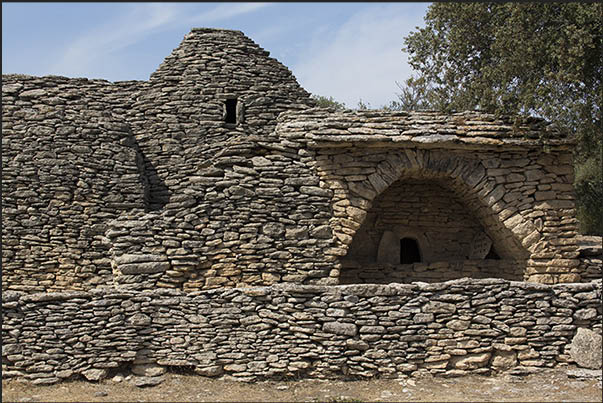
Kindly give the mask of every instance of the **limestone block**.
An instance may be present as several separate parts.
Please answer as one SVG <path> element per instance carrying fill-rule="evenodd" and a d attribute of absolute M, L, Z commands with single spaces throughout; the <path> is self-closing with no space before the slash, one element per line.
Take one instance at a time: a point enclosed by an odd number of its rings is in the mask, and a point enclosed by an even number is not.
<path fill-rule="evenodd" d="M 379 263 L 400 264 L 400 241 L 399 237 L 395 235 L 392 231 L 385 231 L 383 234 L 379 243 L 377 254 L 377 262 Z"/>
<path fill-rule="evenodd" d="M 222 375 L 224 371 L 222 366 L 215 365 L 213 366 L 206 367 L 200 368 L 198 367 L 194 369 L 194 372 L 200 375 L 210 377 L 214 377 Z"/>
<path fill-rule="evenodd" d="M 148 376 L 150 377 L 144 376 L 135 376 L 131 378 L 130 383 L 138 387 L 156 386 L 163 382 L 165 378 L 161 376 L 152 376 L 154 377 Z"/>
<path fill-rule="evenodd" d="M 491 366 L 498 370 L 511 368 L 517 364 L 517 355 L 515 351 L 511 350 L 508 351 L 504 350 L 499 350 L 497 349 L 494 353 L 492 357 Z"/>
<path fill-rule="evenodd" d="M 452 313 L 456 312 L 456 305 L 437 301 L 430 301 L 421 308 L 422 312 L 431 313 Z"/>
<path fill-rule="evenodd" d="M 434 321 L 434 314 L 432 313 L 416 313 L 413 318 L 413 322 L 417 324 L 424 323 L 430 323 Z"/>
<path fill-rule="evenodd" d="M 325 322 L 323 326 L 323 331 L 329 333 L 339 334 L 340 335 L 355 336 L 358 330 L 356 325 L 352 323 L 329 322 Z"/>
<path fill-rule="evenodd" d="M 170 263 L 166 261 L 159 261 L 155 262 L 147 262 L 127 264 L 123 264 L 119 265 L 119 269 L 122 274 L 147 274 L 164 272 L 170 269 Z"/>
<path fill-rule="evenodd" d="M 583 328 L 579 328 L 570 345 L 570 356 L 579 366 L 592 369 L 598 369 L 602 368 L 602 336 L 588 329 Z"/>
<path fill-rule="evenodd" d="M 131 366 L 132 373 L 139 376 L 152 377 L 163 375 L 166 371 L 166 368 L 152 363 L 146 364 L 135 364 Z"/>
<path fill-rule="evenodd" d="M 470 321 L 465 320 L 461 320 L 455 319 L 457 320 L 452 320 L 447 323 L 446 326 L 451 329 L 459 331 L 463 330 L 468 329 L 471 323 Z"/>
<path fill-rule="evenodd" d="M 285 228 L 284 224 L 278 223 L 268 223 L 263 225 L 262 229 L 262 233 L 271 237 L 275 237 L 277 238 L 282 236 L 285 232 Z"/>
<path fill-rule="evenodd" d="M 128 321 L 133 325 L 136 326 L 146 326 L 150 324 L 151 323 L 151 319 L 148 315 L 141 313 L 136 313 L 130 317 Z"/>
<path fill-rule="evenodd" d="M 83 371 L 82 370 L 82 374 L 87 380 L 96 382 L 106 378 L 108 374 L 108 373 L 107 369 L 101 369 L 94 368 Z"/>
<path fill-rule="evenodd" d="M 595 318 L 597 315 L 597 310 L 594 308 L 582 308 L 584 309 L 580 309 L 575 312 L 574 317 L 575 318 L 579 320 L 587 320 Z"/>
<path fill-rule="evenodd" d="M 347 339 L 346 344 L 347 348 L 353 350 L 358 350 L 363 351 L 368 349 L 369 348 L 369 344 L 362 340 Z"/>
<path fill-rule="evenodd" d="M 485 352 L 478 354 L 469 354 L 465 356 L 455 356 L 451 357 L 450 361 L 455 368 L 463 370 L 474 369 L 483 367 L 487 365 L 491 357 L 491 352 Z"/>

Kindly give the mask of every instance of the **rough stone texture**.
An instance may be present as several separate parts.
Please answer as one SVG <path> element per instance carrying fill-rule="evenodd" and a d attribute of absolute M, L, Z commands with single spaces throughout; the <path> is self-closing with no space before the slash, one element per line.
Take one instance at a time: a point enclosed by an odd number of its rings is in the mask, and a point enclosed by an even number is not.
<path fill-rule="evenodd" d="M 2 365 L 4 377 L 17 376 L 40 382 L 55 383 L 69 370 L 71 375 L 89 376 L 114 368 L 158 369 L 170 366 L 187 366 L 204 376 L 228 376 L 247 381 L 291 376 L 324 378 L 343 377 L 391 377 L 429 372 L 435 375 L 481 374 L 508 369 L 523 371 L 566 364 L 572 360 L 568 352 L 573 337 L 589 328 L 600 335 L 602 314 L 601 283 L 547 285 L 494 279 L 474 280 L 468 278 L 440 283 L 325 286 L 280 284 L 268 287 L 224 288 L 187 293 L 165 289 L 145 291 L 106 289 L 60 294 L 54 299 L 52 294 L 3 293 Z M 131 318 L 142 313 L 151 319 L 146 325 L 135 325 Z M 596 313 L 587 319 L 578 319 L 575 314 L 581 310 L 592 310 Z M 158 376 L 142 376 L 140 382 L 159 380 Z"/>
<path fill-rule="evenodd" d="M 518 122 L 475 111 L 445 115 L 433 112 L 335 111 L 318 108 L 288 69 L 239 31 L 194 28 L 147 81 L 110 82 L 99 80 L 3 75 L 2 202 L 3 377 L 18 376 L 46 385 L 76 376 L 98 381 L 126 364 L 136 375 L 129 379 L 141 386 L 161 382 L 166 366 L 187 366 L 204 376 L 225 376 L 247 381 L 292 376 L 393 376 L 400 373 L 463 375 L 510 368 L 518 374 L 573 361 L 568 345 L 578 329 L 589 328 L 601 334 L 601 240 L 577 238 L 573 188 L 572 139 L 537 118 Z M 402 238 L 410 238 L 418 244 L 420 261 L 402 265 Z"/>
<path fill-rule="evenodd" d="M 466 277 L 479 278 L 501 278 L 509 280 L 522 280 L 524 268 L 520 262 L 509 260 L 452 260 L 447 262 L 404 264 L 406 265 L 396 264 L 362 263 L 352 260 L 344 260 L 342 264 L 340 279 L 340 284 L 380 283 L 385 284 L 394 282 L 407 283 L 418 281 L 429 282 L 444 281 Z"/>
<path fill-rule="evenodd" d="M 374 272 L 343 274 L 351 260 L 370 267 L 383 234 L 416 239 L 429 275 L 418 268 L 412 273 L 396 273 L 394 281 L 438 281 L 465 276 L 519 279 L 545 283 L 571 282 L 594 279 L 600 271 L 600 260 L 578 256 L 572 176 L 572 140 L 538 119 L 511 124 L 512 118 L 498 119 L 486 113 L 468 112 L 450 114 L 364 111 L 336 113 L 317 107 L 289 70 L 238 30 L 193 29 L 147 81 L 116 82 L 58 77 L 3 76 L 3 229 L 3 290 L 39 291 L 82 290 L 114 285 L 141 290 L 159 287 L 192 290 L 280 283 L 337 284 L 341 278 L 383 282 L 390 275 L 372 278 Z M 236 100 L 235 117 L 228 123 L 226 103 Z M 396 264 L 392 249 L 387 263 Z"/>
<path fill-rule="evenodd" d="M 3 75 L 2 186 L 2 288 L 29 291 L 73 289 L 87 289 L 112 282 L 109 247 L 103 240 L 108 220 L 117 218 L 122 212 L 144 207 L 145 178 L 139 169 L 140 155 L 129 127 L 122 118 L 113 114 L 107 108 L 107 103 L 120 103 L 122 98 L 116 89 L 127 86 L 96 80 Z"/>
<path fill-rule="evenodd" d="M 570 354 L 572 358 L 579 366 L 592 369 L 602 369 L 602 336 L 589 329 L 579 328 L 570 345 Z"/>
<path fill-rule="evenodd" d="M 341 257 L 350 253 L 354 256 L 353 241 L 356 234 L 369 234 L 356 243 L 371 248 L 370 231 L 379 232 L 388 221 L 396 234 L 417 239 L 420 245 L 436 248 L 440 247 L 426 236 L 425 226 L 433 223 L 441 212 L 424 216 L 411 207 L 400 197 L 409 186 L 439 186 L 456 197 L 450 201 L 448 220 L 456 230 L 473 228 L 473 234 L 486 233 L 499 258 L 515 260 L 525 268 L 524 275 L 525 280 L 548 283 L 580 281 L 577 246 L 571 158 L 566 140 L 550 138 L 551 154 L 544 154 L 531 137 L 535 128 L 515 131 L 510 126 L 489 115 L 465 113 L 446 117 L 435 113 L 347 113 L 335 114 L 313 109 L 307 111 L 285 114 L 279 118 L 282 122 L 276 131 L 283 136 L 305 137 L 310 148 L 317 150 L 316 164 L 321 180 L 335 192 L 331 202 L 334 212 L 330 223 L 339 244 L 332 250 Z M 454 138 L 441 138 L 433 133 L 450 132 Z M 473 250 L 458 246 L 457 256 Z M 427 251 L 426 256 L 436 257 L 440 251 Z M 460 205 L 468 212 L 464 216 L 458 213 Z M 419 140 L 422 132 L 425 139 L 433 137 L 429 142 Z M 458 241 L 466 244 L 469 234 Z M 430 191 L 427 197 L 431 200 L 436 192 Z M 480 125 L 482 130 L 477 132 L 472 125 Z M 374 224 L 369 220 L 374 214 L 377 218 Z M 401 211 L 391 209 L 401 204 Z M 398 205 L 387 200 L 398 200 Z M 358 254 L 366 257 L 366 251 Z"/>
<path fill-rule="evenodd" d="M 578 236 L 577 238 L 580 263 L 579 270 L 584 281 L 596 280 L 603 278 L 603 238 L 596 236 Z"/>

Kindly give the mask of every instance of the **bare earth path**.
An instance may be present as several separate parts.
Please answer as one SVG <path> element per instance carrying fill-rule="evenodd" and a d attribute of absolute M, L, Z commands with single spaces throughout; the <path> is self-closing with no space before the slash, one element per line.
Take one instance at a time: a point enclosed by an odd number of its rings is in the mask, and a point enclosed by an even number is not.
<path fill-rule="evenodd" d="M 260 382 L 249 384 L 231 381 L 211 379 L 196 376 L 168 373 L 163 383 L 155 387 L 139 388 L 126 381 L 116 383 L 109 380 L 98 383 L 74 381 L 48 386 L 35 386 L 15 380 L 2 380 L 2 402 L 124 402 L 176 402 L 184 401 L 213 402 L 256 401 L 332 402 L 336 403 L 365 401 L 450 402 L 598 402 L 603 401 L 600 379 L 577 379 L 568 377 L 566 370 L 549 370 L 542 373 L 523 376 L 502 375 L 489 377 L 469 376 L 458 378 L 440 378 L 426 377 L 409 379 L 358 381 L 330 381 L 304 380 L 281 382 Z"/>

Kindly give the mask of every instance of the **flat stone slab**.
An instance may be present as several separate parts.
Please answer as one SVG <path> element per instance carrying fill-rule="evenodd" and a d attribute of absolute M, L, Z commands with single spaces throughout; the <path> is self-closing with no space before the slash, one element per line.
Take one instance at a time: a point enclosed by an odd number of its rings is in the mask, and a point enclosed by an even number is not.
<path fill-rule="evenodd" d="M 568 378 L 587 379 L 603 379 L 603 373 L 601 370 L 597 370 L 581 368 L 577 368 L 575 369 L 571 369 L 567 371 Z"/>
<path fill-rule="evenodd" d="M 138 387 L 156 386 L 163 382 L 166 379 L 162 376 L 149 377 L 143 376 L 134 376 L 129 382 Z"/>

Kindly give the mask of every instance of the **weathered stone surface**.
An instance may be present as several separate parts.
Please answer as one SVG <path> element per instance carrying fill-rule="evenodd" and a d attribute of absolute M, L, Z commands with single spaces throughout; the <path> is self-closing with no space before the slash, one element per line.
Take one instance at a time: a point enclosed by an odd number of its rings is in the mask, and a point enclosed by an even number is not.
<path fill-rule="evenodd" d="M 592 369 L 600 369 L 602 366 L 602 336 L 586 328 L 578 328 L 577 332 L 572 341 L 570 347 L 570 356 L 579 366 Z"/>
<path fill-rule="evenodd" d="M 489 279 L 477 280 L 465 279 L 438 283 L 327 286 L 280 284 L 268 287 L 244 288 L 223 288 L 188 293 L 178 290 L 161 289 L 142 291 L 107 288 L 64 296 L 59 300 L 31 298 L 25 293 L 3 295 L 3 302 L 8 300 L 15 304 L 3 309 L 3 375 L 21 377 L 25 359 L 31 379 L 88 377 L 92 379 L 104 379 L 107 369 L 130 365 L 135 377 L 153 378 L 139 382 L 156 382 L 168 366 L 194 367 L 197 374 L 212 377 L 226 375 L 250 381 L 290 376 L 325 378 L 354 375 L 356 370 L 374 375 L 374 370 L 392 374 L 422 370 L 435 374 L 455 375 L 522 368 L 545 368 L 563 365 L 573 360 L 569 340 L 576 328 L 574 323 L 577 310 L 595 308 L 596 317 L 581 319 L 580 326 L 601 330 L 601 315 L 596 307 L 600 306 L 601 282 L 587 284 L 545 285 Z M 430 302 L 455 305 L 446 301 L 457 301 L 457 310 L 425 313 L 420 310 Z M 41 335 L 35 344 L 26 342 L 32 334 Z M 588 349 L 588 356 L 595 356 L 596 350 Z M 77 328 L 69 328 L 67 323 L 78 323 Z M 443 305 L 431 304 L 438 311 Z"/>
<path fill-rule="evenodd" d="M 475 354 L 469 354 L 465 356 L 457 357 L 452 357 L 450 361 L 455 368 L 463 370 L 474 369 L 483 367 L 487 365 L 492 353 L 486 352 L 485 353 Z"/>
<path fill-rule="evenodd" d="M 3 374 L 22 374 L 42 383 L 75 376 L 102 379 L 107 369 L 133 363 L 140 384 L 157 382 L 163 366 L 197 367 L 198 373 L 248 380 L 311 373 L 324 378 L 338 371 L 363 376 L 415 371 L 441 373 L 482 372 L 509 365 L 515 353 L 523 366 L 552 366 L 569 360 L 563 347 L 577 326 L 600 330 L 601 282 L 586 283 L 601 276 L 601 253 L 595 242 L 579 248 L 572 181 L 571 139 L 539 120 L 517 121 L 479 112 L 439 113 L 435 112 L 333 111 L 318 108 L 288 69 L 239 31 L 194 28 L 147 81 L 116 82 L 49 76 L 3 75 L 2 199 Z M 523 279 L 545 283 L 586 282 L 555 287 L 519 282 Z M 294 285 L 266 287 L 280 282 Z"/>
<path fill-rule="evenodd" d="M 576 378 L 581 380 L 586 379 L 597 379 L 601 380 L 603 376 L 603 373 L 599 370 L 580 368 L 573 369 L 568 369 L 567 374 L 569 378 Z"/>
<path fill-rule="evenodd" d="M 131 366 L 131 370 L 133 374 L 140 376 L 147 377 L 156 377 L 162 375 L 166 372 L 166 368 L 155 364 L 136 364 Z"/>
<path fill-rule="evenodd" d="M 451 320 L 445 325 L 449 328 L 455 330 L 464 330 L 470 327 L 471 322 L 466 320 Z"/>
<path fill-rule="evenodd" d="M 434 313 L 454 313 L 456 310 L 456 306 L 453 304 L 436 301 L 430 301 L 425 305 L 421 308 L 423 312 Z"/>
<path fill-rule="evenodd" d="M 151 318 L 147 315 L 141 313 L 137 313 L 130 317 L 129 320 L 130 323 L 135 326 L 146 326 L 150 324 L 151 322 Z"/>
<path fill-rule="evenodd" d="M 224 372 L 222 367 L 220 366 L 208 366 L 210 367 L 206 367 L 200 368 L 198 367 L 194 369 L 195 373 L 196 373 L 203 376 L 210 377 L 214 377 L 222 375 Z"/>
<path fill-rule="evenodd" d="M 352 336 L 356 335 L 358 330 L 356 325 L 352 323 L 328 322 L 323 325 L 323 331 L 330 333 L 338 334 L 343 335 Z"/>
<path fill-rule="evenodd" d="M 498 350 L 494 352 L 492 357 L 491 366 L 498 370 L 502 369 L 506 369 L 514 367 L 517 363 L 517 353 L 512 350 Z"/>
<path fill-rule="evenodd" d="M 142 274 L 159 273 L 164 272 L 170 268 L 170 262 L 141 262 L 143 263 L 124 264 L 120 265 L 119 268 L 122 274 Z"/>
<path fill-rule="evenodd" d="M 82 374 L 87 380 L 92 381 L 98 381 L 102 380 L 106 378 L 109 372 L 105 369 L 92 368 L 94 369 L 89 369 L 82 372 L 81 371 Z"/>
<path fill-rule="evenodd" d="M 129 382 L 138 387 L 149 387 L 158 385 L 163 382 L 165 378 L 161 376 L 133 376 Z"/>

